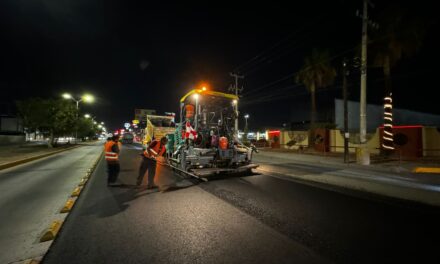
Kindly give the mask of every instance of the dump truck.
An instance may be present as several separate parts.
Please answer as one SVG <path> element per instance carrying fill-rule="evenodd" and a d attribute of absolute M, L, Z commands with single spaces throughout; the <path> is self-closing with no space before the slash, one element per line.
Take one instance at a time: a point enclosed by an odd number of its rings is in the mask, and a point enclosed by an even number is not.
<path fill-rule="evenodd" d="M 180 103 L 180 119 L 176 126 L 175 133 L 166 135 L 173 140 L 172 146 L 168 149 L 170 165 L 177 169 L 198 177 L 207 178 L 214 175 L 242 172 L 250 172 L 259 165 L 252 163 L 252 156 L 254 152 L 259 152 L 254 145 L 246 145 L 238 139 L 238 132 L 234 128 L 235 120 L 239 117 L 237 108 L 237 104 L 239 99 L 236 95 L 213 91 L 201 88 L 203 89 L 194 89 L 181 98 Z"/>
<path fill-rule="evenodd" d="M 142 143 L 145 148 L 151 141 L 155 139 L 159 139 L 170 134 L 174 134 L 176 128 L 174 120 L 174 116 L 168 115 L 147 115 L 146 120 L 146 126 L 144 132 L 144 137 Z"/>

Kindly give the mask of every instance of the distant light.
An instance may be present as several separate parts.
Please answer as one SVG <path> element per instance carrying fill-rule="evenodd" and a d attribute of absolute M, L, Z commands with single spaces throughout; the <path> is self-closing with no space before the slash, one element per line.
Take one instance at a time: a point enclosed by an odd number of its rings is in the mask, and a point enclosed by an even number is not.
<path fill-rule="evenodd" d="M 98 128 L 102 128 L 102 125 L 98 125 Z"/>
<path fill-rule="evenodd" d="M 247 114 L 243 117 L 247 119 L 248 117 L 249 119 L 249 114 Z"/>
<path fill-rule="evenodd" d="M 94 102 L 94 98 L 93 96 L 89 94 L 85 94 L 84 96 L 83 94 L 82 100 L 86 102 L 90 103 Z"/>
<path fill-rule="evenodd" d="M 198 95 L 197 93 L 193 95 L 194 99 L 197 100 L 199 99 L 199 93 Z"/>
<path fill-rule="evenodd" d="M 65 99 L 71 99 L 72 97 L 69 93 L 65 93 L 61 96 Z"/>
<path fill-rule="evenodd" d="M 85 114 L 84 116 L 85 118 L 89 118 L 92 117 L 88 114 Z"/>
<path fill-rule="evenodd" d="M 204 85 L 202 88 L 202 91 L 206 91 L 207 89 Z"/>
<path fill-rule="evenodd" d="M 97 122 L 96 121 L 93 122 L 96 126 Z"/>
<path fill-rule="evenodd" d="M 237 100 L 235 98 L 232 102 L 233 105 L 236 105 L 237 104 Z"/>
<path fill-rule="evenodd" d="M 101 125 L 104 125 L 104 122 L 101 122 Z"/>

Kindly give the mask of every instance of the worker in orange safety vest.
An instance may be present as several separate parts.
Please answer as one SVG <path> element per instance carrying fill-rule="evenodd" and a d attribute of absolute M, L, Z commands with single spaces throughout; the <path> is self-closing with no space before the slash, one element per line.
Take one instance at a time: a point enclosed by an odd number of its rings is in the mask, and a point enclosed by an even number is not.
<path fill-rule="evenodd" d="M 168 141 L 167 137 L 163 137 L 159 140 L 153 140 L 142 153 L 143 158 L 139 170 L 139 174 L 137 180 L 137 186 L 141 185 L 145 174 L 148 169 L 148 179 L 147 188 L 151 189 L 157 187 L 154 183 L 154 178 L 155 176 L 157 163 L 156 160 L 159 157 L 163 157 L 166 152 L 166 145 Z"/>
<path fill-rule="evenodd" d="M 119 137 L 118 135 L 114 135 L 111 140 L 107 141 L 104 146 L 104 151 L 105 157 L 107 164 L 107 173 L 108 171 L 107 185 L 110 186 L 115 185 L 116 182 L 120 171 L 119 156 L 120 150 L 118 142 L 119 141 Z"/>

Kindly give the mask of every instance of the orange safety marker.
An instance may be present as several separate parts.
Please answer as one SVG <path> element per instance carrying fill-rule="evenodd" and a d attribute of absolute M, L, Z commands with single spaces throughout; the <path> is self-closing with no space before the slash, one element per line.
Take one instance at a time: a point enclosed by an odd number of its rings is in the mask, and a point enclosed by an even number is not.
<path fill-rule="evenodd" d="M 75 188 L 71 195 L 71 197 L 75 197 L 79 196 L 80 193 L 82 189 L 83 188 L 79 186 Z"/>
<path fill-rule="evenodd" d="M 413 169 L 413 173 L 436 173 L 440 174 L 440 168 L 438 167 L 417 167 Z"/>
<path fill-rule="evenodd" d="M 75 202 L 75 200 L 71 198 L 69 198 L 64 206 L 61 210 L 60 213 L 65 213 L 69 212 L 72 208 Z"/>
<path fill-rule="evenodd" d="M 89 178 L 85 177 L 81 179 L 81 181 L 78 185 L 80 186 L 84 186 L 88 179 Z"/>
<path fill-rule="evenodd" d="M 44 242 L 46 241 L 53 240 L 57 234 L 61 226 L 62 222 L 62 221 L 55 220 L 53 222 L 49 228 L 40 239 L 40 242 Z"/>

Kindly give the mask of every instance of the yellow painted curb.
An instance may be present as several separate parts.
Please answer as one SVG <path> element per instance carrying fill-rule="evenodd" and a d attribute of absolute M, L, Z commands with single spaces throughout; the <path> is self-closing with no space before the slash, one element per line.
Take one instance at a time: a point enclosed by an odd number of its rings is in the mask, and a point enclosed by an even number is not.
<path fill-rule="evenodd" d="M 440 173 L 440 168 L 438 167 L 417 167 L 413 169 L 413 173 Z"/>
<path fill-rule="evenodd" d="M 51 225 L 47 231 L 45 233 L 40 239 L 40 242 L 44 242 L 46 241 L 53 240 L 58 232 L 61 226 L 62 222 L 62 221 L 55 220 Z"/>
<path fill-rule="evenodd" d="M 79 186 L 75 188 L 71 195 L 71 197 L 75 197 L 79 196 L 80 193 L 82 189 L 82 187 L 79 187 Z"/>
<path fill-rule="evenodd" d="M 84 186 L 88 179 L 89 178 L 86 177 L 82 178 L 81 182 L 77 185 L 81 186 Z"/>
<path fill-rule="evenodd" d="M 65 213 L 69 212 L 72 208 L 75 202 L 75 200 L 71 198 L 69 198 L 64 206 L 61 210 L 60 213 Z"/>

